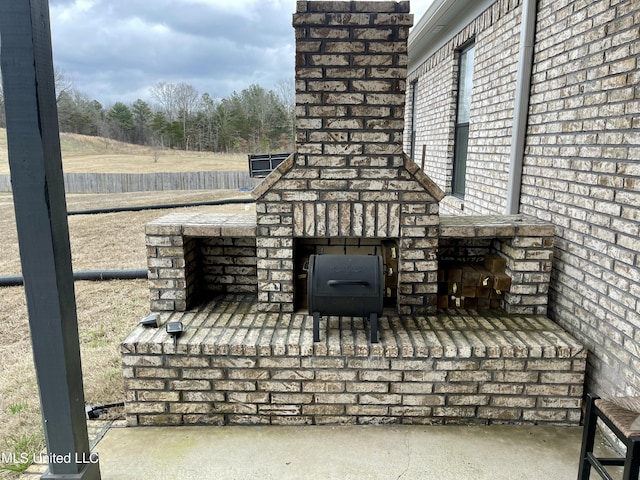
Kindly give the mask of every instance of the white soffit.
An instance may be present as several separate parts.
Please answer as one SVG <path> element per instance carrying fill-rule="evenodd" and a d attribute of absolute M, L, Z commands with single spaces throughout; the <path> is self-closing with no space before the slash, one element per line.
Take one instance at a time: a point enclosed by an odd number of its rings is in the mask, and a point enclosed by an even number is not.
<path fill-rule="evenodd" d="M 408 69 L 410 74 L 454 36 L 492 5 L 497 0 L 435 0 L 412 30 L 408 39 L 409 64 Z"/>

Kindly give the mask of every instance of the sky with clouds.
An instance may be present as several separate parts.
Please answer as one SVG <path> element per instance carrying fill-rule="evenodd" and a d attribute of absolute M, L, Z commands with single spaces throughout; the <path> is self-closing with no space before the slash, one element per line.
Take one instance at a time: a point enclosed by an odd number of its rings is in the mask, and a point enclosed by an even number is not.
<path fill-rule="evenodd" d="M 272 89 L 278 81 L 294 79 L 294 31 L 291 23 L 296 7 L 296 0 L 49 0 L 54 63 L 76 89 L 107 106 L 117 101 L 132 102 L 138 98 L 150 100 L 149 89 L 160 82 L 176 83 L 184 82 L 193 86 L 201 93 L 207 93 L 218 99 L 255 84 Z M 415 24 L 427 9 L 432 0 L 410 0 Z"/>

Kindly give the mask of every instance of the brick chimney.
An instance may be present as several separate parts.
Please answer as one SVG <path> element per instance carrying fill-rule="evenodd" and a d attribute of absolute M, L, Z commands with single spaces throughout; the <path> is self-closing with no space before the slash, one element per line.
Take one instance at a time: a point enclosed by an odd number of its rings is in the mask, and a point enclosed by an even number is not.
<path fill-rule="evenodd" d="M 409 2 L 371 1 L 298 1 L 293 20 L 296 36 L 296 151 L 261 183 L 253 192 L 257 202 L 257 255 L 259 307 L 264 311 L 294 311 L 296 274 L 294 270 L 296 243 L 301 239 L 342 239 L 346 242 L 365 239 L 397 242 L 397 312 L 411 314 L 434 313 L 437 291 L 438 203 L 445 194 L 402 151 L 407 60 L 407 37 L 414 18 L 409 12 Z"/>

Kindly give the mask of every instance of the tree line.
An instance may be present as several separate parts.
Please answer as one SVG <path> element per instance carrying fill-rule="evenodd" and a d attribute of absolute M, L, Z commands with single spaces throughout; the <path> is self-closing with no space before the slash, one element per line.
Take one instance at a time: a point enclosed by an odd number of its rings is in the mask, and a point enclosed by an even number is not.
<path fill-rule="evenodd" d="M 131 103 L 118 101 L 107 107 L 77 89 L 60 73 L 56 71 L 55 80 L 59 127 L 62 132 L 104 137 L 120 141 L 153 147 L 197 151 L 264 153 L 292 151 L 294 142 L 295 98 L 293 81 L 280 80 L 272 91 L 255 84 L 218 100 L 206 92 L 201 94 L 193 86 L 183 82 L 177 83 L 160 82 L 149 90 L 149 99 L 138 99 Z M 0 128 L 6 125 L 4 113 L 4 98 L 0 81 Z"/>

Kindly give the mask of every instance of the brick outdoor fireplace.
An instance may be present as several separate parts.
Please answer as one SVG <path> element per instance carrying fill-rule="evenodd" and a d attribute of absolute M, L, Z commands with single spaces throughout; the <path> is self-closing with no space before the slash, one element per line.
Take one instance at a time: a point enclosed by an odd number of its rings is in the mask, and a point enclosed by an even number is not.
<path fill-rule="evenodd" d="M 254 189 L 257 217 L 217 219 L 215 224 L 200 215 L 160 220 L 147 225 L 152 311 L 185 311 L 216 293 L 255 293 L 260 312 L 291 313 L 305 310 L 305 266 L 312 253 L 376 254 L 385 258 L 385 308 L 402 315 L 434 314 L 443 303 L 441 259 L 474 258 L 481 262 L 485 253 L 497 253 L 506 260 L 506 273 L 512 282 L 510 291 L 493 301 L 509 313 L 545 314 L 553 244 L 553 229 L 539 222 L 523 223 L 522 218 L 440 218 L 438 203 L 445 194 L 422 170 L 403 153 L 401 142 L 403 137 L 408 31 L 414 17 L 409 12 L 409 2 L 369 1 L 299 1 L 293 19 L 296 35 L 296 151 Z M 452 304 L 457 307 L 470 306 L 458 300 Z"/>
<path fill-rule="evenodd" d="M 435 313 L 437 289 L 438 203 L 445 194 L 402 152 L 408 33 L 413 21 L 408 2 L 300 2 L 293 19 L 296 35 L 296 153 L 287 160 L 253 192 L 257 202 L 257 265 L 259 310 L 291 313 L 304 304 L 303 282 L 305 257 L 314 252 L 343 251 L 370 253 L 372 248 L 392 249 L 397 270 L 387 280 L 388 305 L 405 314 Z"/>
<path fill-rule="evenodd" d="M 554 227 L 527 216 L 491 217 L 440 217 L 437 206 L 444 194 L 402 151 L 408 30 L 412 22 L 408 2 L 368 1 L 298 1 L 293 23 L 296 32 L 297 150 L 254 190 L 257 215 L 186 213 L 166 215 L 146 225 L 151 310 L 159 313 L 161 323 L 181 321 L 185 331 L 175 344 L 163 328 L 136 327 L 121 344 L 127 421 L 131 425 L 232 424 L 332 424 L 529 423 L 575 424 L 579 422 L 587 350 L 545 316 L 553 250 Z M 321 324 L 321 341 L 312 340 L 312 319 L 304 306 L 305 260 L 312 253 L 376 254 L 385 258 L 385 312 L 380 318 L 380 343 L 370 343 L 364 319 L 329 314 Z M 469 281 L 483 262 L 501 266 L 496 277 L 509 280 L 500 287 Z"/>

